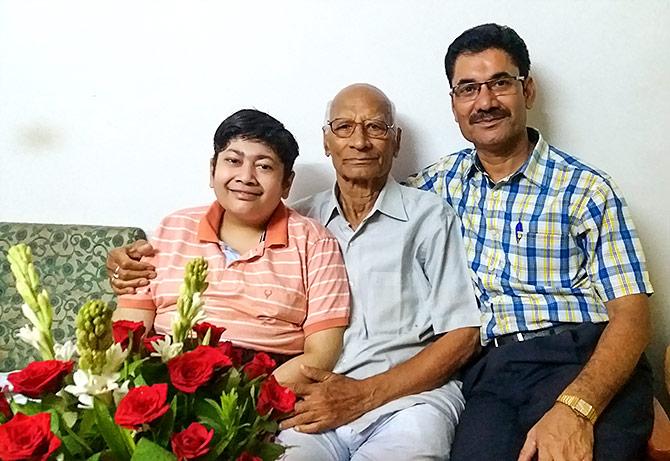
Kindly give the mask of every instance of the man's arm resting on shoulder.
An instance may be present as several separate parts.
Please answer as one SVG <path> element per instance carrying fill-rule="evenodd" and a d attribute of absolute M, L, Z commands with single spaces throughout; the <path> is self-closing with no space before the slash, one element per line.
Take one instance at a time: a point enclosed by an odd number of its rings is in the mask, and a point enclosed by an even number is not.
<path fill-rule="evenodd" d="M 593 354 L 577 377 L 564 389 L 563 394 L 575 396 L 592 405 L 597 414 L 601 414 L 613 398 L 630 377 L 651 337 L 650 318 L 646 294 L 635 294 L 614 299 L 606 303 L 610 320 L 599 339 Z M 593 449 L 593 425 L 585 418 L 579 416 L 570 408 L 562 403 L 557 402 L 529 432 L 520 456 L 519 461 L 531 460 L 536 451 L 552 454 L 565 452 L 565 446 L 570 446 L 573 454 L 564 459 L 581 459 L 586 456 L 590 459 Z"/>
<path fill-rule="evenodd" d="M 151 256 L 155 254 L 155 250 L 146 240 L 139 240 L 128 246 L 113 249 L 109 252 L 106 263 L 106 267 L 111 286 L 116 295 L 129 294 L 135 293 L 135 289 L 149 284 L 149 280 L 156 277 L 155 266 L 139 260 L 144 256 Z"/>
<path fill-rule="evenodd" d="M 281 429 L 293 427 L 302 432 L 319 432 L 335 428 L 352 421 L 365 413 L 403 396 L 415 394 L 438 387 L 446 382 L 479 348 L 479 329 L 472 327 L 456 329 L 446 333 L 413 357 L 383 373 L 361 380 L 354 379 L 341 375 L 303 366 L 303 374 L 316 382 L 312 384 L 297 384 L 292 386 L 297 395 L 304 399 L 296 404 L 294 415 L 281 423 Z"/>
<path fill-rule="evenodd" d="M 304 344 L 304 352 L 288 361 L 276 369 L 273 374 L 280 384 L 310 382 L 301 372 L 300 366 L 304 365 L 324 370 L 332 370 L 340 355 L 343 341 L 344 327 L 337 327 L 318 331 L 306 337 Z"/>

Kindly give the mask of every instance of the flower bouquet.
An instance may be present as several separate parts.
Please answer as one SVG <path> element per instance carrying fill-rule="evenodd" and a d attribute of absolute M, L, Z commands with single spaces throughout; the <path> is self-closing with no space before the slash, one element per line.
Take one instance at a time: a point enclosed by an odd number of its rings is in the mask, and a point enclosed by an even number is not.
<path fill-rule="evenodd" d="M 18 290 L 24 301 L 22 311 L 29 323 L 19 331 L 19 337 L 38 349 L 43 360 L 30 363 L 27 367 L 8 376 L 10 387 L 0 390 L 0 460 L 88 459 L 99 460 L 275 460 L 283 453 L 283 448 L 272 441 L 277 429 L 276 418 L 293 410 L 295 394 L 278 384 L 270 373 L 276 364 L 266 353 L 258 352 L 246 364 L 241 361 L 246 353 L 227 342 L 219 342 L 223 329 L 204 322 L 201 297 L 206 287 L 207 264 L 202 258 L 191 261 L 186 268 L 171 335 L 144 337 L 144 325 L 140 322 L 119 321 L 112 323 L 112 310 L 102 301 L 89 301 L 79 310 L 76 321 L 76 343 L 55 344 L 51 331 L 53 311 L 46 290 L 42 290 L 29 247 L 23 244 L 10 248 L 8 257 Z"/>

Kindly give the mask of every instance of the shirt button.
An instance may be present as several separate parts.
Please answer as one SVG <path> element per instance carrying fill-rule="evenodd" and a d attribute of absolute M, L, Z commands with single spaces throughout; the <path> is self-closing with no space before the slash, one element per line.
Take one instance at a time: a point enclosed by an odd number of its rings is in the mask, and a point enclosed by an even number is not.
<path fill-rule="evenodd" d="M 495 267 L 491 265 L 491 266 L 488 267 L 488 273 L 491 274 L 495 272 Z"/>

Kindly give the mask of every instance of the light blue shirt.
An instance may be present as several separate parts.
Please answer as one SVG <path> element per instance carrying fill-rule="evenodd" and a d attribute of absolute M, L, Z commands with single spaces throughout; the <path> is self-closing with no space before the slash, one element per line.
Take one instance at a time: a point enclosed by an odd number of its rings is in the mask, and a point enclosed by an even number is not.
<path fill-rule="evenodd" d="M 343 353 L 335 367 L 335 371 L 357 379 L 363 379 L 383 372 L 409 359 L 444 333 L 461 327 L 480 327 L 480 315 L 470 277 L 458 218 L 452 208 L 434 194 L 402 186 L 389 177 L 373 208 L 357 229 L 353 230 L 345 219 L 336 197 L 338 186 L 292 205 L 299 213 L 316 219 L 326 226 L 337 238 L 343 253 L 352 295 L 350 327 L 345 331 Z M 393 401 L 361 417 L 350 425 L 362 430 L 381 416 L 420 403 L 429 403 L 446 412 L 462 409 L 463 401 L 459 382 L 453 380 L 440 388 Z"/>

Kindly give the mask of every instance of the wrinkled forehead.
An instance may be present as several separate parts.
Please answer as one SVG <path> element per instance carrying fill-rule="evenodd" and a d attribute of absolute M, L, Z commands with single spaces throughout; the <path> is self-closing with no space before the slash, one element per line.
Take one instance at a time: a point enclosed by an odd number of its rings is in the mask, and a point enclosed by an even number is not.
<path fill-rule="evenodd" d="M 331 121 L 337 118 L 348 118 L 358 120 L 380 119 L 392 124 L 393 120 L 392 106 L 386 97 L 373 91 L 363 90 L 346 91 L 339 94 L 334 98 L 330 105 L 329 117 Z"/>

